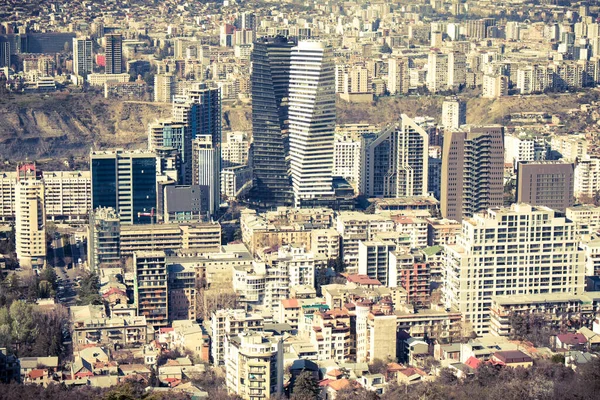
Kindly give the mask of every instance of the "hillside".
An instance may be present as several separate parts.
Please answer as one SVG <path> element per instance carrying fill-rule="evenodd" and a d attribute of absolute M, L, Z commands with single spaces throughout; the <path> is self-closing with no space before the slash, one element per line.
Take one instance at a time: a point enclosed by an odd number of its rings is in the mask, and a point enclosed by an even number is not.
<path fill-rule="evenodd" d="M 467 100 L 467 123 L 474 124 L 486 124 L 503 123 L 508 114 L 519 112 L 529 112 L 544 111 L 550 113 L 560 113 L 584 103 L 599 99 L 598 91 L 593 90 L 584 93 L 544 95 L 523 97 L 515 96 L 505 97 L 498 99 L 486 99 L 479 97 L 474 97 L 475 93 Z M 407 97 L 393 97 L 381 98 L 371 104 L 349 104 L 343 101 L 338 101 L 338 123 L 357 123 L 366 122 L 376 124 L 388 123 L 398 120 L 399 116 L 404 113 L 411 117 L 420 116 L 430 116 L 439 120 L 442 108 L 443 96 L 409 96 Z M 466 98 L 469 94 L 460 96 Z"/>
<path fill-rule="evenodd" d="M 169 104 L 107 100 L 97 95 L 83 93 L 69 94 L 60 93 L 47 96 L 37 94 L 27 95 L 14 95 L 0 100 L 0 159 L 16 160 L 48 158 L 85 157 L 91 147 L 100 148 L 116 147 L 133 148 L 142 148 L 146 146 L 148 123 L 156 119 L 170 116 L 171 108 Z M 586 93 L 521 97 L 514 96 L 494 100 L 472 97 L 468 100 L 467 123 L 504 123 L 507 114 L 522 111 L 543 111 L 558 113 L 598 99 L 600 92 L 593 90 Z M 411 96 L 395 98 L 382 98 L 370 104 L 350 104 L 338 100 L 338 123 L 355 123 L 364 122 L 380 124 L 396 121 L 403 112 L 410 116 L 431 116 L 439 120 L 443 96 Z M 251 108 L 247 105 L 223 106 L 223 130 L 251 130 Z M 467 93 L 472 96 L 476 93 Z"/>
<path fill-rule="evenodd" d="M 36 95 L 18 95 L 0 103 L 0 157 L 7 159 L 23 159 L 27 158 L 81 156 L 86 154 L 91 147 L 110 147 L 118 146 L 133 148 L 145 146 L 147 124 L 152 120 L 170 115 L 170 105 L 164 104 L 109 101 L 101 97 L 81 93 L 77 94 L 59 94 L 47 97 Z"/>

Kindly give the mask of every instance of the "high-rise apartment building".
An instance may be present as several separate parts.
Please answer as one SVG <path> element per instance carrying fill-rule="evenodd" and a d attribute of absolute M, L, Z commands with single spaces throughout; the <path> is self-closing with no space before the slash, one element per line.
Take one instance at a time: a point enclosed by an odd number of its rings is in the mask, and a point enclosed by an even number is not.
<path fill-rule="evenodd" d="M 440 52 L 429 52 L 427 67 L 428 66 L 426 81 L 426 84 L 429 91 L 434 93 L 439 91 L 448 90 L 448 55 Z"/>
<path fill-rule="evenodd" d="M 575 168 L 574 191 L 575 196 L 579 198 L 587 198 L 586 201 L 591 202 L 597 196 L 600 191 L 600 157 L 597 157 L 587 155 L 578 160 Z"/>
<path fill-rule="evenodd" d="M 105 70 L 106 74 L 120 74 L 124 72 L 123 68 L 122 51 L 122 34 L 107 34 L 104 36 L 105 44 L 105 53 L 106 57 L 105 59 L 106 63 Z"/>
<path fill-rule="evenodd" d="M 387 197 L 418 196 L 427 195 L 428 177 L 428 154 L 429 136 L 422 126 L 404 114 L 402 114 L 400 123 L 386 127 L 379 135 L 368 135 L 363 137 L 364 142 L 363 155 L 361 162 L 361 183 L 360 192 L 371 197 Z"/>
<path fill-rule="evenodd" d="M 262 38 L 255 43 L 251 56 L 252 70 L 251 74 L 252 90 L 252 130 L 253 139 L 251 161 L 253 172 L 253 187 L 251 196 L 254 201 L 270 205 L 292 205 L 292 189 L 286 160 L 287 152 L 286 140 L 288 132 L 288 104 L 290 80 L 290 70 L 291 54 L 294 43 L 281 36 L 277 36 L 273 38 Z"/>
<path fill-rule="evenodd" d="M 176 92 L 176 82 L 175 75 L 168 73 L 163 74 L 156 74 L 154 78 L 154 102 L 171 102 Z"/>
<path fill-rule="evenodd" d="M 45 194 L 45 187 L 40 175 L 33 164 L 26 164 L 18 167 L 17 174 L 17 182 L 15 190 L 15 198 L 16 202 L 15 213 L 15 241 L 17 258 L 21 267 L 30 268 L 40 268 L 45 265 L 46 249 L 46 217 L 44 204 Z"/>
<path fill-rule="evenodd" d="M 517 164 L 522 161 L 528 162 L 533 161 L 542 161 L 546 159 L 547 153 L 547 145 L 543 137 L 539 137 L 524 135 L 505 135 L 504 140 L 505 153 L 504 158 L 505 162 L 513 164 L 516 168 Z"/>
<path fill-rule="evenodd" d="M 121 261 L 120 250 L 120 219 L 114 208 L 99 208 L 90 212 L 89 216 L 88 233 L 88 263 L 90 270 L 95 271 L 103 265 L 111 265 L 109 266 L 119 265 Z"/>
<path fill-rule="evenodd" d="M 91 151 L 90 160 L 92 180 L 92 210 L 101 207 L 108 207 L 113 208 L 118 212 L 122 224 L 150 223 L 154 217 L 156 208 L 156 180 L 157 162 L 156 155 L 149 151 L 127 151 L 120 149 L 106 151 Z"/>
<path fill-rule="evenodd" d="M 446 97 L 442 105 L 442 126 L 447 129 L 458 129 L 462 125 L 466 124 L 466 102 L 462 101 L 457 97 Z"/>
<path fill-rule="evenodd" d="M 457 244 L 444 247 L 444 268 L 445 284 L 443 289 L 444 301 L 447 308 L 456 307 L 462 314 L 464 320 L 470 323 L 475 333 L 482 335 L 490 332 L 490 308 L 494 296 L 509 296 L 546 294 L 550 297 L 559 293 L 580 294 L 584 291 L 585 261 L 584 252 L 578 248 L 579 235 L 576 224 L 556 215 L 554 211 L 546 207 L 536 207 L 526 204 L 514 204 L 509 208 L 497 208 L 478 213 L 463 222 L 462 232 L 457 238 Z"/>
<path fill-rule="evenodd" d="M 215 311 L 211 315 L 211 357 L 214 365 L 225 365 L 226 361 L 226 354 L 225 341 L 227 336 L 235 336 L 241 333 L 249 330 L 256 331 L 262 331 L 264 327 L 264 318 L 258 314 L 251 314 L 242 309 L 220 309 Z"/>
<path fill-rule="evenodd" d="M 466 60 L 466 56 L 464 53 L 457 51 L 452 52 L 448 53 L 448 79 L 447 83 L 448 87 L 453 90 L 457 90 L 466 83 L 466 75 L 467 69 Z"/>
<path fill-rule="evenodd" d="M 93 59 L 92 42 L 90 39 L 80 38 L 73 38 L 73 71 L 74 75 L 79 76 L 85 76 L 93 72 Z"/>
<path fill-rule="evenodd" d="M 465 126 L 460 130 L 448 131 L 444 137 L 442 162 L 441 213 L 444 218 L 460 221 L 465 217 L 469 217 L 479 211 L 503 205 L 503 179 L 504 169 L 503 126 Z"/>
<path fill-rule="evenodd" d="M 166 256 L 164 251 L 148 251 L 146 252 L 135 252 L 133 256 L 134 274 L 134 296 L 138 316 L 145 316 L 148 323 L 155 329 L 162 327 L 167 326 L 169 322 L 168 308 L 168 276 L 166 262 Z"/>
<path fill-rule="evenodd" d="M 565 163 L 558 161 L 543 161 L 541 162 L 519 162 L 517 169 L 517 176 L 516 199 L 517 203 L 526 203 L 535 206 L 544 206 L 564 213 L 566 209 L 574 204 L 574 165 L 570 163 Z"/>
<path fill-rule="evenodd" d="M 409 63 L 408 59 L 399 57 L 400 58 L 390 58 L 388 61 L 388 81 L 387 85 L 389 93 L 392 95 L 404 94 L 408 93 L 410 85 Z"/>
<path fill-rule="evenodd" d="M 227 388 L 230 393 L 235 394 L 245 400 L 254 400 L 270 398 L 283 391 L 283 341 L 281 337 L 265 333 L 245 331 L 233 336 L 226 336 L 227 355 L 226 362 L 226 378 Z"/>
<path fill-rule="evenodd" d="M 334 136 L 336 117 L 334 64 L 332 48 L 322 41 L 301 41 L 291 51 L 289 99 L 289 140 L 292 182 L 296 205 L 301 205 L 302 200 L 333 196 L 332 180 Z"/>

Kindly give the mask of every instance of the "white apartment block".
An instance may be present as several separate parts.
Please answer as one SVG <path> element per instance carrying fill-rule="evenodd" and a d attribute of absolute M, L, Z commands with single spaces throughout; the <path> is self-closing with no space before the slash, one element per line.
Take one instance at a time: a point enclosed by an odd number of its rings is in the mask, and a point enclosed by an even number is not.
<path fill-rule="evenodd" d="M 304 247 L 290 245 L 286 245 L 279 248 L 277 255 L 277 262 L 287 264 L 287 268 L 289 279 L 289 287 L 300 286 L 307 286 L 314 287 L 315 283 L 315 272 L 316 262 L 314 254 L 307 252 Z"/>
<path fill-rule="evenodd" d="M 517 162 L 526 161 L 542 161 L 546 159 L 547 148 L 544 139 L 539 139 L 534 137 L 511 135 L 504 135 L 504 150 L 505 148 L 504 161 L 507 163 L 512 163 L 516 169 Z"/>
<path fill-rule="evenodd" d="M 373 240 L 378 233 L 394 231 L 394 222 L 389 218 L 384 216 L 373 214 L 366 214 L 358 212 L 342 211 L 337 216 L 336 228 L 341 237 L 341 249 L 343 261 L 347 266 L 348 272 L 355 273 L 358 271 L 358 262 L 359 242 Z"/>
<path fill-rule="evenodd" d="M 226 382 L 228 393 L 236 395 L 245 400 L 254 400 L 271 398 L 283 392 L 283 375 L 284 371 L 283 360 L 284 355 L 282 338 L 271 334 L 259 332 L 246 332 L 235 335 L 227 335 L 225 344 L 226 350 Z"/>
<path fill-rule="evenodd" d="M 600 231 L 600 207 L 593 205 L 577 205 L 575 206 L 566 208 L 566 212 L 565 214 L 567 218 L 575 223 L 578 228 L 578 231 L 583 235 L 588 235 Z"/>
<path fill-rule="evenodd" d="M 15 217 L 15 237 L 17 258 L 21 267 L 30 268 L 40 268 L 45 265 L 46 249 L 46 217 L 44 204 L 45 190 L 43 181 L 37 177 L 28 176 L 20 178 L 17 183 L 15 193 L 16 198 Z"/>
<path fill-rule="evenodd" d="M 45 187 L 45 207 L 47 219 L 58 220 L 80 221 L 86 218 L 91 207 L 91 175 L 90 171 L 50 171 L 42 173 L 42 177 Z"/>
<path fill-rule="evenodd" d="M 334 259 L 338 257 L 340 253 L 340 236 L 337 230 L 332 228 L 326 229 L 316 229 L 311 232 L 311 252 L 318 256 L 324 257 L 327 259 Z"/>
<path fill-rule="evenodd" d="M 247 330 L 263 331 L 264 321 L 263 317 L 257 314 L 250 314 L 242 309 L 221 309 L 212 313 L 211 318 L 211 355 L 214 365 L 225 365 L 225 339 L 227 335 L 234 336 Z"/>
<path fill-rule="evenodd" d="M 410 87 L 410 81 L 409 64 L 408 59 L 399 57 L 397 58 L 390 58 L 388 61 L 388 77 L 387 86 L 388 90 L 391 95 L 407 94 Z"/>
<path fill-rule="evenodd" d="M 374 240 L 376 241 L 360 241 L 358 249 L 358 273 L 362 275 L 366 275 L 370 278 L 379 280 L 383 285 L 388 286 L 390 282 L 388 274 L 390 252 L 396 251 L 396 244 L 390 241 Z"/>
<path fill-rule="evenodd" d="M 44 199 L 47 218 L 51 220 L 70 221 L 80 221 L 86 218 L 91 206 L 91 175 L 89 171 L 49 171 L 40 173 L 45 187 L 45 194 Z M 17 172 L 2 172 L 0 176 L 0 221 L 14 220 L 16 208 L 15 202 L 16 196 Z"/>
<path fill-rule="evenodd" d="M 442 107 L 442 126 L 447 129 L 456 130 L 462 125 L 466 124 L 466 103 L 462 101 L 456 97 L 449 97 L 444 100 Z"/>
<path fill-rule="evenodd" d="M 154 102 L 163 102 L 170 103 L 176 93 L 176 79 L 174 75 L 170 73 L 164 74 L 156 74 L 154 78 Z"/>
<path fill-rule="evenodd" d="M 576 159 L 580 159 L 587 155 L 588 149 L 588 142 L 584 134 L 577 134 L 575 135 L 556 135 L 552 137 L 550 145 L 551 149 L 559 153 L 566 162 L 575 162 Z"/>
<path fill-rule="evenodd" d="M 484 74 L 483 78 L 482 91 L 482 97 L 494 99 L 500 97 L 508 95 L 508 91 L 509 81 L 508 77 L 503 75 L 497 74 Z"/>
<path fill-rule="evenodd" d="M 422 248 L 428 246 L 428 224 L 426 220 L 414 217 L 396 216 L 394 219 L 396 233 L 397 232 L 405 234 L 410 238 L 410 244 L 411 248 Z"/>
<path fill-rule="evenodd" d="M 436 92 L 446 90 L 448 89 L 448 75 L 449 69 L 448 54 L 445 54 L 437 52 L 431 52 L 428 56 L 426 85 L 430 92 Z"/>
<path fill-rule="evenodd" d="M 600 190 L 600 158 L 596 157 L 585 156 L 577 162 L 574 173 L 574 193 L 575 197 L 588 197 L 592 199 L 597 195 Z"/>
<path fill-rule="evenodd" d="M 464 220 L 462 232 L 457 239 L 457 244 L 444 246 L 444 282 L 443 292 L 445 307 L 450 308 L 455 307 L 472 326 L 475 333 L 482 335 L 490 332 L 490 309 L 493 296 L 544 294 L 551 296 L 558 293 L 580 294 L 584 291 L 585 265 L 585 253 L 578 247 L 579 237 L 575 223 L 556 216 L 554 211 L 546 207 L 534 207 L 527 204 L 514 204 L 509 208 L 496 208 L 475 214 L 472 218 Z"/>
<path fill-rule="evenodd" d="M 334 150 L 334 157 L 333 176 L 345 177 L 357 190 L 360 180 L 361 164 L 362 142 L 360 138 L 342 131 L 335 133 Z"/>
<path fill-rule="evenodd" d="M 226 140 L 221 143 L 221 158 L 222 168 L 235 165 L 244 165 L 248 163 L 249 142 L 245 132 L 234 131 L 236 132 L 228 132 L 225 136 Z"/>
<path fill-rule="evenodd" d="M 344 309 L 336 309 L 322 312 L 316 312 L 313 314 L 312 327 L 309 331 L 310 341 L 317 349 L 317 359 L 321 361 L 330 360 L 337 362 L 349 362 L 352 356 L 353 344 L 351 333 L 351 321 L 350 314 Z"/>
<path fill-rule="evenodd" d="M 600 275 L 600 239 L 596 233 L 591 235 L 584 235 L 580 243 L 580 248 L 584 251 L 585 255 L 585 276 L 595 276 Z"/>

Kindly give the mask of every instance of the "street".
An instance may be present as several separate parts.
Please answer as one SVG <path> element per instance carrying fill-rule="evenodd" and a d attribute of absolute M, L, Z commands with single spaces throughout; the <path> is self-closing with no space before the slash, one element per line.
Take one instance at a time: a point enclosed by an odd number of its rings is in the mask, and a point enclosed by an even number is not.
<path fill-rule="evenodd" d="M 57 275 L 58 286 L 57 299 L 66 306 L 74 306 L 78 299 L 77 295 L 75 279 L 80 276 L 85 272 L 86 258 L 85 243 L 75 234 L 70 233 L 64 234 L 57 233 L 53 238 L 51 248 L 47 256 L 47 261 L 50 266 L 54 268 Z"/>

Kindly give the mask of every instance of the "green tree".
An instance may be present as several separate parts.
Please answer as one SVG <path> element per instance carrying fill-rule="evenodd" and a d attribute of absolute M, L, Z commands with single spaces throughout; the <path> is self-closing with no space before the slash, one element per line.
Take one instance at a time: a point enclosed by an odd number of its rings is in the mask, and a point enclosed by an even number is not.
<path fill-rule="evenodd" d="M 12 303 L 9 310 L 11 321 L 12 319 L 11 334 L 18 351 L 22 345 L 30 344 L 38 333 L 37 327 L 35 323 L 35 311 L 33 305 L 20 300 Z"/>
<path fill-rule="evenodd" d="M 51 266 L 46 266 L 46 268 L 40 273 L 39 277 L 41 281 L 46 281 L 50 283 L 53 289 L 57 288 L 56 287 L 57 275 L 54 269 L 55 268 L 49 267 Z"/>
<path fill-rule="evenodd" d="M 318 383 L 311 372 L 307 371 L 304 371 L 296 378 L 293 389 L 292 393 L 291 400 L 308 400 L 317 399 L 320 392 L 320 388 Z"/>

